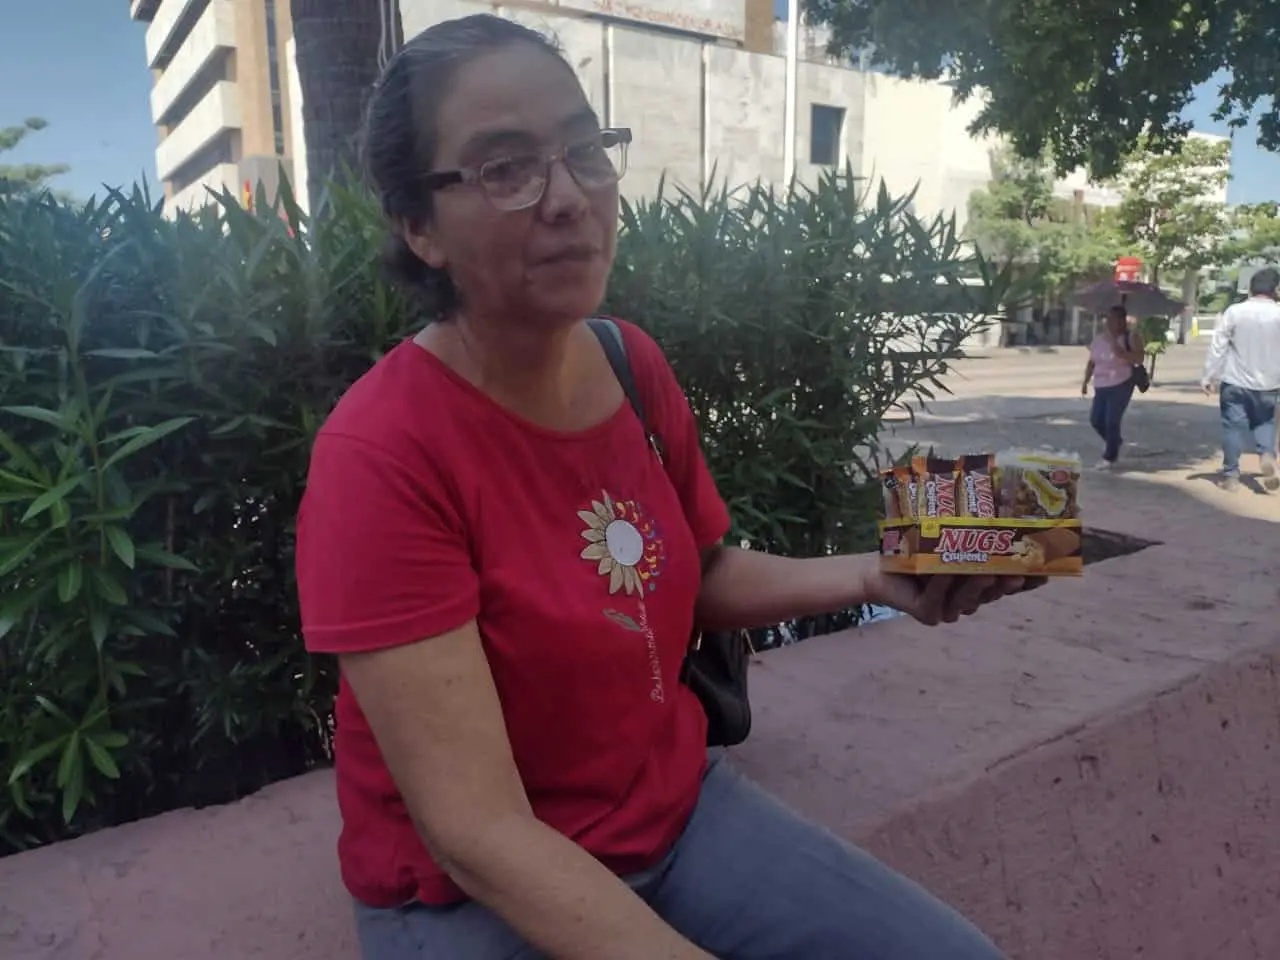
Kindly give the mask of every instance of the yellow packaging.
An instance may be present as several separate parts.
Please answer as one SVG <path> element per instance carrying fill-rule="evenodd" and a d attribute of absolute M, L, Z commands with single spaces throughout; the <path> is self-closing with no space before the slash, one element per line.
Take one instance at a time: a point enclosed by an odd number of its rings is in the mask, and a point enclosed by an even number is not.
<path fill-rule="evenodd" d="M 910 516 L 888 514 L 880 523 L 882 570 L 906 574 L 990 574 L 1048 576 L 1078 576 L 1083 572 L 1082 533 L 1078 499 L 1081 470 L 1078 455 L 1034 451 L 1012 450 L 996 454 L 968 455 L 956 461 L 954 500 L 959 516 L 927 515 L 933 511 L 919 510 Z M 915 489 L 922 489 L 926 480 L 937 482 L 940 460 L 918 458 L 912 469 Z M 917 469 L 927 469 L 930 463 L 936 465 L 930 474 L 917 476 Z"/>

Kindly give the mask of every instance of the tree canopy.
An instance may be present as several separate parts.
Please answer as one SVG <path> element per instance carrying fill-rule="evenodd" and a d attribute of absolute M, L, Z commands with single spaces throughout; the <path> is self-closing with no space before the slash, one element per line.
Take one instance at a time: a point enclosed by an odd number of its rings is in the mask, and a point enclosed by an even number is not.
<path fill-rule="evenodd" d="M 990 260 L 1019 266 L 1024 296 L 1027 301 L 1051 300 L 1064 296 L 1069 290 L 1110 271 L 1116 257 L 1126 254 L 1141 255 L 1153 282 L 1180 282 L 1182 299 L 1195 303 L 1202 269 L 1272 259 L 1280 253 L 1280 204 L 1264 203 L 1229 209 L 1222 199 L 1228 175 L 1229 147 L 1224 140 L 1191 136 L 1177 153 L 1162 155 L 1140 148 L 1125 159 L 1120 175 L 1106 184 L 1120 193 L 1118 206 L 1097 209 L 1055 193 L 1054 163 L 1047 157 L 1021 159 L 1008 146 L 993 152 L 991 182 L 970 197 L 967 234 Z"/>
<path fill-rule="evenodd" d="M 44 187 L 48 180 L 70 170 L 66 164 L 30 164 L 10 165 L 0 163 L 0 194 L 7 193 L 33 192 Z M 13 150 L 31 133 L 43 130 L 48 123 L 40 117 L 26 118 L 22 125 L 0 128 L 0 154 Z"/>
<path fill-rule="evenodd" d="M 1009 149 L 1000 149 L 992 153 L 992 177 L 986 189 L 975 191 L 970 199 L 967 233 L 986 257 L 1003 265 L 1020 266 L 1023 279 L 1021 291 L 1027 300 L 1037 301 L 1063 296 L 1079 281 L 1109 270 L 1116 257 L 1126 249 L 1112 214 L 1054 194 L 1053 164 L 1045 156 L 1032 159 L 1019 158 Z"/>
<path fill-rule="evenodd" d="M 1152 270 L 1156 282 L 1164 270 L 1192 271 L 1221 261 L 1225 253 L 1224 246 L 1231 224 L 1222 194 L 1229 177 L 1229 143 L 1195 137 L 1188 139 L 1178 153 L 1160 155 L 1140 150 L 1129 160 L 1120 178 L 1125 196 L 1117 212 L 1120 230 L 1134 243 Z"/>
<path fill-rule="evenodd" d="M 802 0 L 810 21 L 831 26 L 830 52 L 840 56 L 864 56 L 870 67 L 908 78 L 948 79 L 959 98 L 985 97 L 974 132 L 999 132 L 1008 137 L 1020 155 L 1033 158 L 1049 151 L 1060 174 L 1084 166 L 1096 180 L 1117 175 L 1141 140 L 1156 153 L 1168 152 L 1182 142 L 1191 126 L 1182 116 L 1198 86 L 1218 82 L 1215 118 L 1239 129 L 1258 111 L 1259 144 L 1269 150 L 1280 150 L 1280 9 L 1273 0 L 1154 0 L 1120 4 L 1102 0 Z"/>
<path fill-rule="evenodd" d="M 1224 259 L 1228 262 L 1243 263 L 1274 263 L 1280 260 L 1280 204 L 1274 201 L 1252 204 L 1240 204 L 1233 208 L 1229 234 L 1223 245 Z"/>

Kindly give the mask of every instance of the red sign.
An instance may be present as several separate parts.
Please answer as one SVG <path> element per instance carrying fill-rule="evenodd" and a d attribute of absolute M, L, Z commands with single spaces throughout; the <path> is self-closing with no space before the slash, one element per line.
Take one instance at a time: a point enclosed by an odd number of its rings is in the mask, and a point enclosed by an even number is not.
<path fill-rule="evenodd" d="M 1116 260 L 1114 278 L 1118 282 L 1140 282 L 1143 263 L 1140 257 L 1129 257 L 1121 257 Z"/>

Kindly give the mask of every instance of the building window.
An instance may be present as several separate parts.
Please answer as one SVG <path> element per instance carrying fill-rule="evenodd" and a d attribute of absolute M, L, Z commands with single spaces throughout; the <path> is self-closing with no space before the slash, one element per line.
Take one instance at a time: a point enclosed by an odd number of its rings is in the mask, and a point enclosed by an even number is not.
<path fill-rule="evenodd" d="M 274 140 L 274 148 L 277 155 L 284 156 L 286 152 L 282 103 L 276 11 L 274 0 L 265 0 L 266 34 L 270 91 Z"/>
<path fill-rule="evenodd" d="M 837 166 L 840 162 L 841 145 L 845 115 L 843 108 L 817 104 L 812 104 L 811 112 L 810 163 L 825 166 Z"/>

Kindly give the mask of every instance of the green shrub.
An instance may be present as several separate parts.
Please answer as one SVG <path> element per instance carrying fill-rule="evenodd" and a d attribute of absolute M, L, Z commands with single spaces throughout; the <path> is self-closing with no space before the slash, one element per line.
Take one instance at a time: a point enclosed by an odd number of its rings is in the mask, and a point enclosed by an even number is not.
<path fill-rule="evenodd" d="M 327 761 L 335 678 L 332 662 L 305 656 L 299 632 L 293 572 L 294 520 L 314 432 L 345 387 L 416 326 L 416 312 L 376 269 L 383 228 L 374 202 L 361 194 L 335 190 L 324 215 L 305 225 L 286 193 L 279 212 L 246 213 L 227 194 L 218 208 L 169 222 L 139 190 L 77 208 L 49 197 L 0 199 L 0 770 L 7 771 L 0 801 L 0 854 L 183 805 L 225 801 Z M 684 194 L 627 208 L 608 309 L 647 326 L 665 345 L 704 428 L 711 465 L 734 514 L 736 536 L 757 547 L 813 555 L 869 545 L 877 430 L 886 411 L 908 399 L 926 397 L 996 294 L 983 276 L 947 219 L 923 223 L 908 212 L 907 198 L 862 198 L 856 181 L 839 174 L 812 191 Z M 849 621 L 844 618 L 790 626 L 799 635 Z"/>

